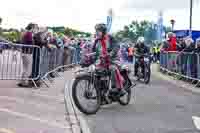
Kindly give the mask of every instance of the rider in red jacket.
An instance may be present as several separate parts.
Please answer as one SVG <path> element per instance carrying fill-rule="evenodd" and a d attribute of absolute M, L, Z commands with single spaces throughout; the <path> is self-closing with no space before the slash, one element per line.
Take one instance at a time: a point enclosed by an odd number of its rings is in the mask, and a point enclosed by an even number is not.
<path fill-rule="evenodd" d="M 120 60 L 119 53 L 120 47 L 113 37 L 107 34 L 107 28 L 105 24 L 97 24 L 95 27 L 97 38 L 96 38 L 93 50 L 94 51 L 96 52 L 96 60 L 97 68 L 100 69 L 108 69 L 111 71 L 111 75 L 112 85 L 113 91 L 118 92 L 120 96 L 125 94 L 126 92 L 123 88 L 123 84 L 124 80 L 118 68 L 118 67 L 120 64 Z"/>

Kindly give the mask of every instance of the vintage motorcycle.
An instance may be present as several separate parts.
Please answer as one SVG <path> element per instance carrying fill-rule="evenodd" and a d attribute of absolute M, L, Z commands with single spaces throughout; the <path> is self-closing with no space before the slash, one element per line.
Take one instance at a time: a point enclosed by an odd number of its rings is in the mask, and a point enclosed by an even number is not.
<path fill-rule="evenodd" d="M 100 109 L 101 105 L 110 104 L 114 102 L 119 102 L 119 104 L 124 105 L 128 105 L 131 99 L 131 88 L 132 88 L 137 84 L 132 83 L 132 82 L 129 77 L 130 72 L 127 66 L 123 64 L 120 68 L 120 72 L 124 79 L 124 88 L 126 92 L 126 94 L 122 96 L 119 96 L 118 93 L 112 91 L 111 80 L 111 73 L 108 69 L 104 70 L 98 70 L 95 65 L 90 65 L 89 67 L 83 68 L 82 68 L 76 72 L 76 77 L 72 87 L 72 96 L 75 104 L 80 111 L 88 115 L 92 114 L 96 114 L 96 112 Z M 86 103 L 81 103 L 85 100 L 84 99 L 91 103 L 90 104 Z M 83 91 L 80 97 L 82 98 L 79 98 L 79 92 L 80 94 L 82 90 Z M 84 83 L 81 89 L 80 87 L 81 83 Z"/>
<path fill-rule="evenodd" d="M 150 82 L 151 74 L 151 69 L 150 64 L 151 66 L 151 61 L 148 55 L 144 54 L 146 55 L 142 55 L 137 59 L 138 67 L 139 65 L 138 70 L 137 76 L 138 80 L 139 80 L 143 79 L 145 84 L 148 84 Z M 142 67 L 144 67 L 144 71 L 142 71 Z"/>

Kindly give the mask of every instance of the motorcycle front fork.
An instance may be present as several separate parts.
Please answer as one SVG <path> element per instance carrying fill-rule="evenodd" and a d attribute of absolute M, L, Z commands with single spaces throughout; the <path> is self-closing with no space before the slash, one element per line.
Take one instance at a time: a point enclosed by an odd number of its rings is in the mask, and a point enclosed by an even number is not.
<path fill-rule="evenodd" d="M 112 103 L 112 101 L 109 97 L 110 93 L 110 91 L 112 88 L 112 83 L 111 78 L 110 76 L 107 84 L 108 88 L 108 90 L 107 88 L 105 95 L 104 93 L 105 100 L 109 103 L 107 104 Z"/>

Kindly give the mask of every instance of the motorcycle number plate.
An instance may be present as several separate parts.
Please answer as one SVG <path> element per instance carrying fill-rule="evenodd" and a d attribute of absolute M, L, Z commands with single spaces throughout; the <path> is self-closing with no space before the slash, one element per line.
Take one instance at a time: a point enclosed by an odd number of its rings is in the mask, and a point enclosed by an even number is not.
<path fill-rule="evenodd" d="M 145 63 L 146 62 L 149 62 L 149 59 L 148 58 L 144 58 Z"/>

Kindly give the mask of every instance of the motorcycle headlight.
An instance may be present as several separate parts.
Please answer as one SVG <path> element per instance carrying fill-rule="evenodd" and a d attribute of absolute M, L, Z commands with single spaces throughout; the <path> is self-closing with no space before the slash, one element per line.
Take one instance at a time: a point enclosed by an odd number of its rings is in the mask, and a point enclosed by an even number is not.
<path fill-rule="evenodd" d="M 90 72 L 94 72 L 95 70 L 95 65 L 91 65 L 90 67 L 89 65 L 88 71 Z"/>

